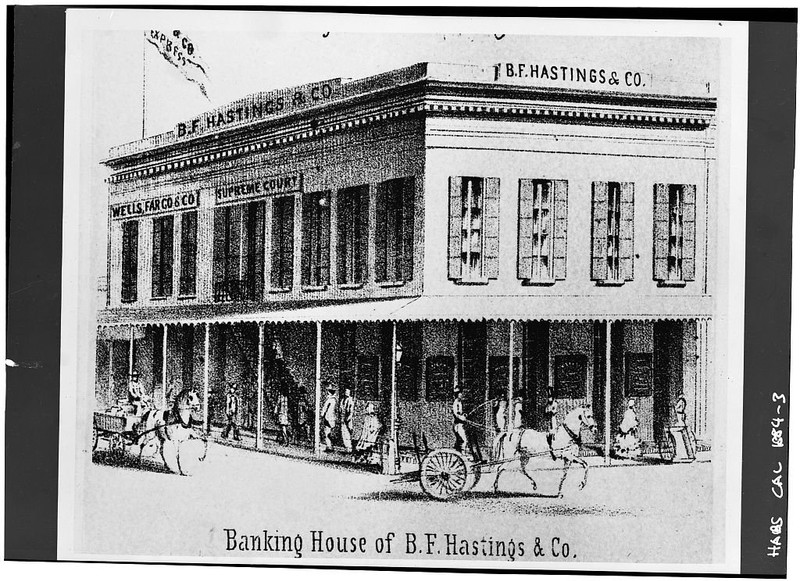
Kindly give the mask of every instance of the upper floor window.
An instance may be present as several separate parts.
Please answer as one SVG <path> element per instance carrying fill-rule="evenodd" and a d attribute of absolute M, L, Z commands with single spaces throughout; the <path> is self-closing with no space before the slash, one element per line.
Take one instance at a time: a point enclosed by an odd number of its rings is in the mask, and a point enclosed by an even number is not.
<path fill-rule="evenodd" d="M 362 284 L 366 280 L 369 213 L 369 186 L 360 186 L 341 190 L 338 195 L 337 206 L 337 284 Z"/>
<path fill-rule="evenodd" d="M 172 295 L 174 252 L 173 254 L 174 216 L 170 215 L 153 219 L 152 269 L 152 297 L 158 298 Z"/>
<path fill-rule="evenodd" d="M 294 227 L 295 197 L 291 195 L 273 199 L 272 210 L 272 244 L 271 267 L 271 286 L 276 289 L 290 289 L 293 283 L 294 241 Z"/>
<path fill-rule="evenodd" d="M 533 284 L 550 282 L 566 279 L 567 213 L 567 181 L 561 180 L 521 179 L 519 195 L 518 256 L 518 278 Z"/>
<path fill-rule="evenodd" d="M 265 204 L 264 200 L 228 206 L 220 206 L 215 209 L 214 228 L 213 292 L 215 301 L 259 300 L 262 296 L 264 279 L 264 234 Z"/>
<path fill-rule="evenodd" d="M 629 182 L 593 182 L 592 189 L 592 249 L 591 278 L 599 283 L 608 283 L 621 284 L 626 281 L 633 280 L 633 237 L 634 233 L 633 216 L 634 183 Z"/>
<path fill-rule="evenodd" d="M 654 279 L 664 284 L 681 283 L 694 280 L 695 274 L 695 209 L 696 185 L 666 184 L 655 184 L 654 189 Z"/>
<path fill-rule="evenodd" d="M 414 258 L 415 183 L 414 177 L 389 180 L 378 184 L 376 199 L 375 254 L 375 281 L 380 282 L 398 282 L 413 280 Z"/>
<path fill-rule="evenodd" d="M 194 295 L 196 291 L 197 251 L 197 211 L 190 211 L 182 214 L 181 219 L 181 259 L 180 268 L 179 291 L 180 295 Z"/>
<path fill-rule="evenodd" d="M 450 178 L 449 199 L 449 223 L 448 278 L 462 282 L 484 282 L 498 277 L 499 267 L 499 206 L 500 184 L 499 178 L 487 178 L 454 176 Z"/>
<path fill-rule="evenodd" d="M 138 221 L 132 220 L 122 223 L 122 246 L 121 269 L 121 300 L 124 302 L 133 302 L 137 300 L 138 266 Z"/>
<path fill-rule="evenodd" d="M 302 211 L 301 284 L 306 287 L 323 287 L 330 283 L 330 192 L 317 192 L 303 195 Z"/>

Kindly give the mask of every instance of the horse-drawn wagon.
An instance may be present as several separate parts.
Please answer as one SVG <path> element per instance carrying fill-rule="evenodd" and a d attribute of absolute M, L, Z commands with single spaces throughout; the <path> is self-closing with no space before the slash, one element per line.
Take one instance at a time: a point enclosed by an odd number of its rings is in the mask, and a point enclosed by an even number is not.
<path fill-rule="evenodd" d="M 585 469 L 579 488 L 585 487 L 588 474 L 588 465 L 579 455 L 582 428 L 597 429 L 590 409 L 581 407 L 572 410 L 551 437 L 546 433 L 528 429 L 519 429 L 499 434 L 494 440 L 492 461 L 473 460 L 459 450 L 448 448 L 429 450 L 425 441 L 426 452 L 422 455 L 415 438 L 415 447 L 419 469 L 401 474 L 392 482 L 403 483 L 419 482 L 423 491 L 431 498 L 439 500 L 449 500 L 475 487 L 484 473 L 495 473 L 493 488 L 497 493 L 500 475 L 513 461 L 518 460 L 523 474 L 528 478 L 535 491 L 537 484 L 527 469 L 529 460 L 539 457 L 563 461 L 563 471 L 558 490 L 559 497 L 570 464 L 577 463 Z"/>
<path fill-rule="evenodd" d="M 165 465 L 170 471 L 183 475 L 190 475 L 198 463 L 205 459 L 208 445 L 206 436 L 195 428 L 203 423 L 199 416 L 200 402 L 196 393 L 190 390 L 184 390 L 176 396 L 173 405 L 168 409 L 158 409 L 146 402 L 139 408 L 122 404 L 104 412 L 95 411 L 93 417 L 93 452 L 97 449 L 101 439 L 108 441 L 108 452 L 118 457 L 134 446 L 138 446 L 138 459 L 141 465 L 143 457 L 160 455 Z"/>

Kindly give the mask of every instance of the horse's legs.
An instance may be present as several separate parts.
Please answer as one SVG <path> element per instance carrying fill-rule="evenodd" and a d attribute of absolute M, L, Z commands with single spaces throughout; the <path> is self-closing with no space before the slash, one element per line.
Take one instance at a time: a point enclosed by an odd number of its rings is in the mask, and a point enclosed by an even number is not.
<path fill-rule="evenodd" d="M 557 494 L 560 499 L 563 496 L 562 491 L 563 484 L 567 476 L 568 470 L 571 463 L 571 459 L 566 457 L 562 457 L 563 465 L 563 471 L 561 479 L 559 483 L 558 492 Z"/>
<path fill-rule="evenodd" d="M 529 479 L 535 491 L 537 489 L 537 485 L 535 481 L 528 471 L 527 468 L 529 460 L 530 462 L 530 457 L 526 454 L 522 453 L 520 457 L 520 464 L 522 473 Z"/>
<path fill-rule="evenodd" d="M 505 470 L 506 466 L 505 464 L 497 464 L 496 471 L 496 475 L 495 480 L 493 486 L 493 490 L 496 494 L 498 491 L 498 486 L 500 475 L 504 470 Z"/>
<path fill-rule="evenodd" d="M 571 461 L 578 463 L 583 467 L 584 471 L 583 477 L 579 485 L 579 490 L 582 490 L 585 486 L 587 482 L 588 476 L 588 463 L 580 457 L 576 457 Z"/>

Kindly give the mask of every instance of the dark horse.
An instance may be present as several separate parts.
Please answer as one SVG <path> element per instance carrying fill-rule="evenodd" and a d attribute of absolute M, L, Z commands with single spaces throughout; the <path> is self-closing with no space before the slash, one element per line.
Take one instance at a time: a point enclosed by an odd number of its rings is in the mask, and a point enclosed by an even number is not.
<path fill-rule="evenodd" d="M 592 414 L 591 407 L 577 407 L 569 412 L 553 436 L 551 445 L 548 441 L 548 433 L 527 429 L 515 430 L 510 433 L 502 433 L 496 437 L 494 444 L 494 458 L 497 463 L 494 491 L 497 492 L 500 474 L 509 467 L 511 461 L 519 457 L 521 469 L 536 490 L 536 483 L 527 470 L 528 461 L 534 457 L 551 458 L 563 461 L 563 472 L 558 489 L 558 497 L 562 496 L 561 490 L 571 463 L 577 463 L 585 469 L 579 488 L 580 490 L 585 486 L 588 475 L 588 465 L 579 455 L 581 427 L 585 427 L 595 431 L 596 424 Z"/>
<path fill-rule="evenodd" d="M 205 437 L 197 433 L 195 426 L 203 424 L 200 414 L 200 399 L 193 390 L 185 389 L 177 395 L 171 408 L 162 410 L 150 409 L 143 414 L 139 427 L 140 437 L 140 463 L 143 455 L 155 456 L 159 452 L 167 468 L 175 474 L 190 475 L 197 463 L 204 460 L 207 452 L 207 441 Z"/>

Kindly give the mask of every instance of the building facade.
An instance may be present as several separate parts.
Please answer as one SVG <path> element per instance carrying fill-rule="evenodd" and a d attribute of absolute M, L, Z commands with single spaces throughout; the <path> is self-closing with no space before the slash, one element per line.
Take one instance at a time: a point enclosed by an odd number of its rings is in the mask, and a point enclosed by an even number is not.
<path fill-rule="evenodd" d="M 714 329 L 716 166 L 716 99 L 708 94 L 662 94 L 597 87 L 547 87 L 508 73 L 510 64 L 487 68 L 423 63 L 357 81 L 330 80 L 279 91 L 259 93 L 177 125 L 173 131 L 114 148 L 104 162 L 110 170 L 107 305 L 99 314 L 96 396 L 101 408 L 123 397 L 133 368 L 158 402 L 171 390 L 191 387 L 201 394 L 209 428 L 224 425 L 225 386 L 235 382 L 243 398 L 242 427 L 253 431 L 258 446 L 277 429 L 274 408 L 278 390 L 288 385 L 291 410 L 308 405 L 313 445 L 319 448 L 319 412 L 325 380 L 354 391 L 356 435 L 367 404 L 376 406 L 392 456 L 423 439 L 431 446 L 452 446 L 452 388 L 462 386 L 465 406 L 485 446 L 495 434 L 493 407 L 498 400 L 521 398 L 523 425 L 542 429 L 547 394 L 554 393 L 561 416 L 577 405 L 591 405 L 601 429 L 593 444 L 605 454 L 629 400 L 635 401 L 643 441 L 653 443 L 674 418 L 673 405 L 681 394 L 687 399 L 687 419 L 700 441 L 710 445 L 710 340 Z"/>

